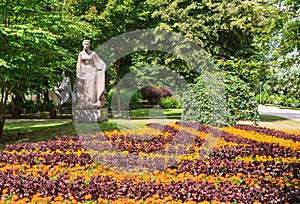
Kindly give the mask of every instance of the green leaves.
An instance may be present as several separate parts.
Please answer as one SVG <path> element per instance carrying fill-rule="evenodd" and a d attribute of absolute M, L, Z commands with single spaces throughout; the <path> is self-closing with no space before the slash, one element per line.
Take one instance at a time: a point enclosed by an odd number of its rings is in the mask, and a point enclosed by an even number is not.
<path fill-rule="evenodd" d="M 187 91 L 183 94 L 182 101 L 182 106 L 183 110 L 182 119 L 185 121 L 195 121 L 206 124 L 213 124 L 217 121 L 226 122 L 222 125 L 234 125 L 238 119 L 246 119 L 250 120 L 254 123 L 257 123 L 259 119 L 258 116 L 257 103 L 254 98 L 254 95 L 250 93 L 250 87 L 238 77 L 227 74 L 214 84 L 211 80 L 209 82 L 205 82 L 205 78 L 201 77 L 198 78 L 195 84 L 189 86 Z M 223 89 L 225 98 L 223 98 L 222 94 L 217 94 Z"/>
<path fill-rule="evenodd" d="M 154 4 L 153 1 L 149 1 L 157 10 L 153 13 L 152 18 L 161 18 L 160 28 L 166 28 L 165 23 L 176 32 L 180 32 L 191 39 L 195 41 L 211 54 L 228 58 L 231 56 L 247 57 L 244 54 L 240 55 L 238 51 L 248 48 L 254 49 L 251 45 L 251 40 L 254 38 L 251 35 L 251 30 L 257 27 L 260 20 L 261 12 L 256 10 L 256 6 L 260 4 L 261 1 L 246 1 L 213 2 L 209 1 L 193 2 L 186 0 L 177 0 L 167 4 Z"/>

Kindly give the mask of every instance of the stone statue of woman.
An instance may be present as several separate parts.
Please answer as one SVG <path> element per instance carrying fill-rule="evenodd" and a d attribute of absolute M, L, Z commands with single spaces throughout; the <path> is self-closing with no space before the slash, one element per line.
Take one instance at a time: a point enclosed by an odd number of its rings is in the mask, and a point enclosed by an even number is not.
<path fill-rule="evenodd" d="M 105 73 L 106 65 L 99 57 L 96 52 L 90 50 L 90 41 L 85 39 L 82 43 L 84 49 L 79 53 L 76 68 L 76 73 L 79 96 L 77 103 L 77 105 L 90 106 L 95 106 L 101 109 L 104 105 L 105 99 L 104 95 L 105 87 Z"/>

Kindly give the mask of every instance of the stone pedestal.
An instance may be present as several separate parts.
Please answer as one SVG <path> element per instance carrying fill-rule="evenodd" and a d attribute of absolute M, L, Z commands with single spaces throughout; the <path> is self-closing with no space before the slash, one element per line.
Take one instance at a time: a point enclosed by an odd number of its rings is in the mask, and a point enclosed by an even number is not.
<path fill-rule="evenodd" d="M 106 121 L 108 118 L 108 109 L 106 108 L 101 108 L 90 106 L 76 106 L 72 108 L 73 120 L 75 122 L 95 122 Z"/>

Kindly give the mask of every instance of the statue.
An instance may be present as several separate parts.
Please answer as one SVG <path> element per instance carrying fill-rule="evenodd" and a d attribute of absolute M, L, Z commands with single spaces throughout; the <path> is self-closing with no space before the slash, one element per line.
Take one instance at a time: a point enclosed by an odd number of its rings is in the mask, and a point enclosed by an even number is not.
<path fill-rule="evenodd" d="M 90 41 L 85 39 L 82 43 L 84 49 L 79 53 L 76 68 L 77 86 L 78 90 L 78 94 L 77 105 L 84 106 L 94 106 L 98 108 L 103 108 L 105 101 L 104 90 L 105 92 L 105 73 L 106 65 L 99 57 L 96 52 L 90 50 Z"/>
<path fill-rule="evenodd" d="M 54 87 L 54 89 L 52 89 L 48 90 L 49 96 L 53 102 L 61 106 L 62 105 L 69 102 L 70 103 L 71 103 L 70 99 L 72 92 L 71 84 L 70 79 L 70 78 L 65 76 L 64 71 L 63 73 L 63 79 L 60 86 L 58 87 Z"/>

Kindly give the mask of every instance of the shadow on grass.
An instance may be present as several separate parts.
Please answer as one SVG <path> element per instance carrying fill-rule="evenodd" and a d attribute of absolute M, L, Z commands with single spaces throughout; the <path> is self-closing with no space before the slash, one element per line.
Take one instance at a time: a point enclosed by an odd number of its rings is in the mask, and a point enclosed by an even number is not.
<path fill-rule="evenodd" d="M 288 120 L 288 118 L 280 117 L 281 116 L 267 115 L 260 115 L 260 122 L 270 122 L 281 121 Z"/>
<path fill-rule="evenodd" d="M 20 121 L 16 120 L 8 123 L 4 131 L 3 137 L 0 146 L 0 150 L 3 150 L 7 144 L 13 144 L 17 143 L 46 141 L 49 140 L 54 139 L 55 136 L 71 135 L 76 135 L 77 133 L 76 129 L 73 122 L 69 121 L 69 122 L 60 123 L 54 120 L 51 123 L 51 120 L 47 120 L 47 122 L 43 121 Z M 99 122 L 99 126 L 102 131 L 111 131 L 117 129 L 117 125 L 113 122 Z"/>

